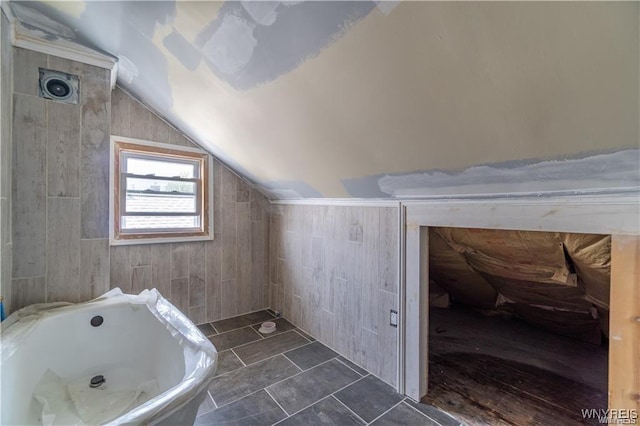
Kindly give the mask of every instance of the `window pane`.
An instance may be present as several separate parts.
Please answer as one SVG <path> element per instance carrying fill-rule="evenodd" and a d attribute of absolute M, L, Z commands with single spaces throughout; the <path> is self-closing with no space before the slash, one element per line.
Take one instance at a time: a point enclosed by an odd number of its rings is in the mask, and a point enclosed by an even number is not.
<path fill-rule="evenodd" d="M 126 197 L 126 212 L 152 212 L 156 213 L 160 212 L 177 213 L 197 213 L 195 196 L 170 195 L 148 194 L 132 194 L 128 193 Z"/>
<path fill-rule="evenodd" d="M 126 189 L 127 187 L 125 212 L 163 212 L 186 213 L 197 213 L 196 183 L 192 182 L 170 181 L 136 178 L 126 178 Z"/>
<path fill-rule="evenodd" d="M 126 173 L 145 175 L 152 175 L 164 177 L 169 177 L 196 178 L 196 170 L 197 164 L 194 162 L 167 161 L 136 158 L 132 158 L 130 157 L 126 159 Z"/>
<path fill-rule="evenodd" d="M 146 192 L 155 192 L 174 193 L 184 195 L 195 195 L 196 186 L 195 182 L 173 181 L 148 179 L 142 178 L 132 178 L 126 177 L 126 187 L 127 193 Z"/>
<path fill-rule="evenodd" d="M 156 229 L 160 230 L 167 229 L 188 229 L 199 228 L 199 216 L 157 217 L 159 216 L 123 216 L 121 226 L 122 230 L 141 229 Z"/>

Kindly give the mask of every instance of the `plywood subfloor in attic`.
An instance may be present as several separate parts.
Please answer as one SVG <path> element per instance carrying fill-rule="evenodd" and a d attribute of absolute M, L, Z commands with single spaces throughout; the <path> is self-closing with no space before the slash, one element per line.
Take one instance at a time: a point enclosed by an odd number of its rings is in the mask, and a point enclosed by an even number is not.
<path fill-rule="evenodd" d="M 596 421 L 583 420 L 581 409 L 607 409 L 607 351 L 605 347 L 592 345 L 539 330 L 517 320 L 508 320 L 498 317 L 485 317 L 475 312 L 463 309 L 432 309 L 430 313 L 429 393 L 421 402 L 433 405 L 450 413 L 463 422 L 472 425 L 549 425 L 596 424 Z"/>

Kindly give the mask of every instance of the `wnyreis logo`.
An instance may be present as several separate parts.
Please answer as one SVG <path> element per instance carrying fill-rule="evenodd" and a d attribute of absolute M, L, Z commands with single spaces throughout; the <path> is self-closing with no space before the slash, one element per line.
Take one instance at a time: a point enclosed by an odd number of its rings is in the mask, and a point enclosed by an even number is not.
<path fill-rule="evenodd" d="M 633 425 L 638 423 L 638 415 L 636 409 L 582 409 L 582 418 L 596 420 L 602 424 L 631 424 Z"/>

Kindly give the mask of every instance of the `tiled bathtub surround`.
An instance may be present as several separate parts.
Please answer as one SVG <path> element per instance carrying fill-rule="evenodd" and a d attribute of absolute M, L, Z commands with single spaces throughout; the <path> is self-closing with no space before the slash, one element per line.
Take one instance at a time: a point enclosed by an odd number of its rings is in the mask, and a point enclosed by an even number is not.
<path fill-rule="evenodd" d="M 128 293 L 137 293 L 146 288 L 156 288 L 195 322 L 211 321 L 265 308 L 268 304 L 268 284 L 269 204 L 264 196 L 249 186 L 216 159 L 213 163 L 214 185 L 214 241 L 110 247 L 108 238 L 109 138 L 110 134 L 177 145 L 194 146 L 189 140 L 119 88 L 111 91 L 109 74 L 106 70 L 19 48 L 11 48 L 13 63 L 13 126 L 12 203 L 5 202 L 5 184 L 2 193 L 2 242 L 14 251 L 2 250 L 2 278 L 3 288 L 8 276 L 4 263 L 12 263 L 10 311 L 15 310 L 32 303 L 58 301 L 81 302 L 95 297 L 116 286 Z M 38 67 L 48 68 L 79 75 L 81 82 L 80 105 L 61 104 L 38 97 Z M 4 211 L 12 209 L 13 220 L 9 221 Z M 12 240 L 5 231 L 13 223 Z"/>
<path fill-rule="evenodd" d="M 0 99 L 0 212 L 0 290 L 4 300 L 5 309 L 11 305 L 12 250 L 11 209 L 12 198 L 11 179 L 12 145 L 12 83 L 12 55 L 10 25 L 8 20 L 3 11 L 0 11 L 0 91 L 2 95 Z"/>
<path fill-rule="evenodd" d="M 156 287 L 196 323 L 214 320 L 266 308 L 268 304 L 268 202 L 264 196 L 249 186 L 218 161 L 213 161 L 214 184 L 214 241 L 167 244 L 111 247 L 111 286 L 123 286 L 134 293 L 144 288 Z M 111 134 L 191 147 L 192 143 L 123 91 L 117 88 L 112 94 Z"/>
<path fill-rule="evenodd" d="M 269 312 L 263 311 L 248 316 L 201 325 L 200 329 L 208 335 L 214 344 L 225 343 L 225 351 L 220 346 L 219 365 L 214 380 L 209 389 L 209 394 L 200 408 L 196 424 L 201 425 L 231 424 L 236 425 L 308 425 L 325 424 L 348 425 L 393 425 L 397 424 L 416 425 L 459 425 L 456 420 L 435 408 L 413 403 L 395 392 L 393 388 L 339 355 L 318 341 L 306 339 L 294 326 L 283 319 L 276 319 L 278 331 L 275 335 L 261 335 L 256 331 L 259 324 L 249 324 L 255 320 L 268 318 Z M 225 335 L 242 334 L 249 336 L 255 332 L 249 342 L 233 344 Z M 228 331 L 219 333 L 218 326 Z"/>
<path fill-rule="evenodd" d="M 287 205 L 273 205 L 270 226 L 270 252 L 270 307 L 282 312 L 284 317 L 314 336 L 321 342 L 370 371 L 394 387 L 397 379 L 397 329 L 389 325 L 390 310 L 397 310 L 398 276 L 397 209 L 384 207 Z"/>
<path fill-rule="evenodd" d="M 109 289 L 108 272 L 108 162 L 110 106 L 110 71 L 15 47 L 12 49 L 13 67 L 12 186 L 12 240 L 13 244 L 11 300 L 10 311 L 32 303 L 60 301 L 78 302 L 89 299 Z M 81 80 L 80 100 L 78 105 L 64 104 L 38 97 L 38 68 L 47 68 L 78 75 Z"/>

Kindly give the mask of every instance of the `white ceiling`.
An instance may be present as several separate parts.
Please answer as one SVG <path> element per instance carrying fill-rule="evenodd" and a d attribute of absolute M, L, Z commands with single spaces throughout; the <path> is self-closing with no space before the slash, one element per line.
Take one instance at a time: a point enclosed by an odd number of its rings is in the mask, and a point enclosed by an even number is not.
<path fill-rule="evenodd" d="M 22 3 L 75 30 L 75 35 L 65 34 L 120 58 L 118 82 L 206 148 L 275 197 L 417 197 L 534 192 L 613 190 L 640 186 L 639 53 L 640 4 L 636 2 L 322 2 L 39 2 Z"/>

